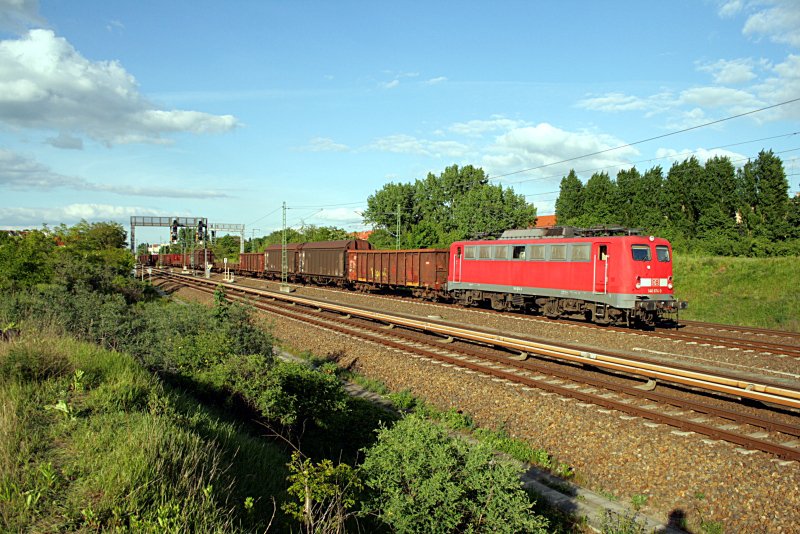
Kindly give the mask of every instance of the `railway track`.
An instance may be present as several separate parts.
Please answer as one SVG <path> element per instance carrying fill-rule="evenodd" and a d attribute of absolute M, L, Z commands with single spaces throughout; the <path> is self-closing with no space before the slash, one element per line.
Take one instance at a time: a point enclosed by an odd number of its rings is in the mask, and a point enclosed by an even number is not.
<path fill-rule="evenodd" d="M 681 321 L 679 325 L 664 326 L 650 331 L 633 330 L 623 327 L 603 326 L 588 322 L 568 319 L 550 319 L 545 317 L 520 314 L 508 314 L 523 320 L 548 324 L 570 323 L 604 331 L 614 331 L 626 333 L 643 333 L 651 337 L 675 340 L 695 345 L 754 352 L 794 358 L 800 360 L 800 333 L 776 330 L 719 324 L 696 321 Z M 433 303 L 414 298 L 393 295 L 391 297 L 379 294 L 370 294 L 376 299 L 404 300 L 413 303 L 425 302 L 430 305 L 447 309 L 466 309 L 459 305 L 441 302 Z M 352 294 L 351 291 L 327 287 L 318 289 L 339 293 Z M 491 314 L 508 312 L 498 312 L 486 309 L 468 308 L 479 312 Z"/>
<path fill-rule="evenodd" d="M 782 459 L 800 461 L 800 420 L 795 410 L 800 407 L 800 392 L 774 385 L 727 376 L 713 376 L 687 368 L 668 368 L 651 362 L 626 359 L 617 355 L 590 353 L 571 347 L 557 347 L 537 342 L 412 318 L 274 293 L 228 285 L 229 296 L 245 301 L 260 309 L 385 346 L 465 372 L 478 373 L 516 386 L 569 398 L 676 428 L 678 432 L 691 432 L 737 444 L 748 449 L 765 451 Z M 787 407 L 779 418 L 774 416 L 774 410 L 759 409 L 751 416 L 731 401 L 740 398 L 749 398 Z M 218 283 L 171 275 L 170 280 L 212 293 Z M 641 387 L 641 376 L 669 381 L 671 385 L 656 392 Z M 456 336 L 474 343 L 441 343 L 453 341 Z M 708 397 L 709 391 L 724 392 L 724 397 Z M 528 358 L 528 354 L 538 354 L 540 358 Z M 395 325 L 406 328 L 386 329 Z"/>

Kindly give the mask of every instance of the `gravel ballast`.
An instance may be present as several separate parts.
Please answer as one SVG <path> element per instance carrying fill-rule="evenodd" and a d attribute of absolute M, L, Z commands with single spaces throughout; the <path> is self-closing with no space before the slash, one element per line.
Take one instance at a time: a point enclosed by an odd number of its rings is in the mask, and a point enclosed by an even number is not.
<path fill-rule="evenodd" d="M 450 368 L 288 319 L 269 317 L 274 336 L 287 346 L 298 351 L 309 351 L 318 356 L 337 355 L 341 366 L 354 365 L 362 374 L 384 382 L 393 391 L 407 390 L 442 409 L 454 408 L 471 415 L 479 426 L 505 429 L 510 435 L 526 440 L 574 468 L 575 482 L 625 504 L 635 496 L 648 496 L 643 512 L 666 523 L 681 524 L 681 517 L 691 529 L 700 531 L 700 521 L 719 523 L 726 532 L 796 532 L 800 523 L 800 463 L 780 461 L 766 453 L 742 450 L 738 446 L 676 431 L 674 428 L 544 392 L 517 387 L 487 377 Z M 702 360 L 710 366 L 757 367 L 767 373 L 775 372 L 796 381 L 797 361 L 761 356 L 755 358 L 740 352 L 667 343 L 632 334 L 601 331 L 578 325 L 541 323 L 505 314 L 467 310 L 301 287 L 299 294 L 375 308 L 425 316 L 437 315 L 449 320 L 533 335 L 560 342 Z M 238 284 L 274 289 L 276 285 L 237 279 Z M 180 290 L 188 298 L 192 290 Z"/>

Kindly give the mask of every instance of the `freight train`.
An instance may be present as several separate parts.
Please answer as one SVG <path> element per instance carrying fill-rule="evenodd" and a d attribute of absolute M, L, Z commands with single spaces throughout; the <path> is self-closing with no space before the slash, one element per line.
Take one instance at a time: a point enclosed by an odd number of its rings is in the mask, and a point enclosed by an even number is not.
<path fill-rule="evenodd" d="M 541 314 L 551 318 L 578 317 L 600 324 L 621 324 L 631 326 L 649 326 L 674 317 L 687 304 L 673 297 L 672 247 L 666 239 L 640 235 L 636 231 L 620 228 L 581 229 L 569 227 L 507 231 L 497 239 L 457 241 L 448 249 L 374 250 L 369 242 L 357 239 L 287 245 L 286 254 L 287 278 L 292 282 L 334 286 L 368 292 L 406 293 L 420 298 L 453 302 L 466 306 L 487 306 L 497 310 Z M 272 245 L 262 253 L 242 253 L 235 271 L 241 275 L 278 279 L 282 276 L 283 252 L 281 245 Z M 171 262 L 184 263 L 187 258 L 172 258 Z"/>

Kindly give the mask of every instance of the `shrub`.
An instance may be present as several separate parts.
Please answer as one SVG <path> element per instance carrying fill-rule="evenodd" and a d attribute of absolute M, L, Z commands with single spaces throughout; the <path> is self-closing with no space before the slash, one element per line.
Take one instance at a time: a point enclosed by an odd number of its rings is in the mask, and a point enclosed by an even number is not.
<path fill-rule="evenodd" d="M 302 364 L 290 362 L 278 362 L 268 375 L 266 388 L 259 393 L 255 401 L 257 407 L 265 417 L 286 426 L 292 426 L 298 429 L 307 424 L 311 423 L 325 428 L 330 417 L 334 414 L 343 412 L 346 408 L 346 393 L 338 379 L 334 376 L 316 371 Z"/>
<path fill-rule="evenodd" d="M 412 413 L 392 427 L 380 429 L 377 443 L 367 450 L 365 459 L 360 469 L 362 479 L 371 492 L 365 503 L 365 511 L 373 513 L 392 528 L 400 532 L 546 532 L 546 520 L 531 513 L 532 504 L 521 486 L 519 471 L 508 463 L 496 459 L 490 449 L 484 445 L 470 446 L 463 441 L 451 438 L 442 428 Z"/>

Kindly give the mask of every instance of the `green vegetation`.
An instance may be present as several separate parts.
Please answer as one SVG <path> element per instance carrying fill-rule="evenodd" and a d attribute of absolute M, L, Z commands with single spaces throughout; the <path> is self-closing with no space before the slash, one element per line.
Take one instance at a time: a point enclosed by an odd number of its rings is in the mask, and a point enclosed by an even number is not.
<path fill-rule="evenodd" d="M 518 468 L 494 458 L 490 447 L 447 438 L 445 429 L 420 414 L 433 411 L 402 394 L 417 412 L 408 423 L 363 400 L 346 396 L 332 361 L 318 361 L 317 370 L 303 364 L 274 362 L 271 336 L 256 326 L 247 307 L 228 303 L 220 289 L 211 307 L 160 301 L 152 290 L 124 276 L 132 261 L 115 226 L 81 224 L 75 229 L 60 229 L 61 248 L 44 231 L 2 238 L 0 247 L 0 283 L 8 296 L 0 301 L 0 322 L 7 343 L 0 344 L 0 520 L 5 531 L 109 530 L 155 532 L 212 531 L 262 531 L 273 527 L 311 532 L 415 528 L 415 505 L 426 513 L 435 502 L 447 503 L 438 509 L 439 525 L 423 523 L 431 532 L 469 531 L 530 531 L 547 523 L 532 511 L 533 502 L 520 487 Z M 425 500 L 402 505 L 412 515 L 401 524 L 373 481 L 386 476 L 379 466 L 394 466 L 397 447 L 381 440 L 415 445 L 424 471 L 424 457 L 442 461 L 451 470 L 434 475 L 439 485 L 425 485 Z M 437 416 L 451 428 L 471 426 L 471 420 L 453 411 Z M 258 437 L 266 429 L 278 441 Z M 369 457 L 369 468 L 358 462 Z"/>
<path fill-rule="evenodd" d="M 536 219 L 536 208 L 511 189 L 489 183 L 489 179 L 482 169 L 468 165 L 460 168 L 455 165 L 446 168 L 438 177 L 431 173 L 423 180 L 418 180 L 413 183 L 389 183 L 368 198 L 368 207 L 363 214 L 365 222 L 374 226 L 375 230 L 369 240 L 379 248 L 394 248 L 398 240 L 398 220 L 400 248 L 446 248 L 454 241 L 489 234 L 498 234 L 509 228 L 523 228 L 533 224 Z"/>
<path fill-rule="evenodd" d="M 800 293 L 796 288 L 800 275 L 800 264 L 795 257 L 781 258 L 743 258 L 695 256 L 676 254 L 674 258 L 674 274 L 676 291 L 680 298 L 689 301 L 689 308 L 681 313 L 681 318 L 722 323 L 781 329 L 796 332 L 800 331 Z"/>
<path fill-rule="evenodd" d="M 272 497 L 282 497 L 285 456 L 277 447 L 250 434 L 189 398 L 164 386 L 130 357 L 66 338 L 25 336 L 17 343 L 0 345 L 0 400 L 3 416 L 0 420 L 0 523 L 4 531 L 46 531 L 116 529 L 133 532 L 238 531 L 262 530 L 267 527 L 274 511 Z M 277 473 L 277 477 L 252 477 L 253 472 Z"/>
<path fill-rule="evenodd" d="M 635 167 L 618 173 L 614 181 L 604 172 L 593 174 L 584 185 L 573 170 L 562 179 L 556 209 L 558 224 L 576 226 L 617 225 L 642 228 L 647 232 L 668 238 L 677 251 L 708 255 L 763 257 L 800 255 L 800 197 L 789 197 L 789 185 L 781 159 L 769 151 L 762 151 L 757 158 L 737 170 L 727 157 L 713 157 L 702 166 L 695 157 L 673 164 L 665 176 L 661 167 L 655 167 L 641 174 Z"/>
<path fill-rule="evenodd" d="M 498 460 L 488 446 L 469 446 L 464 441 L 452 438 L 441 428 L 430 423 L 418 415 L 409 415 L 390 428 L 380 429 L 378 442 L 367 450 L 361 470 L 365 485 L 373 491 L 365 507 L 394 529 L 401 532 L 545 532 L 547 522 L 531 513 L 531 503 L 521 487 L 518 471 L 508 463 Z"/>

